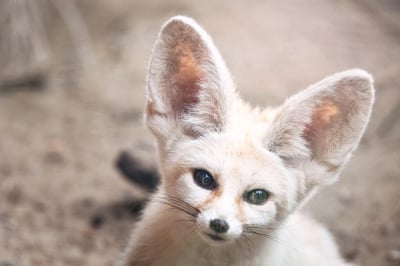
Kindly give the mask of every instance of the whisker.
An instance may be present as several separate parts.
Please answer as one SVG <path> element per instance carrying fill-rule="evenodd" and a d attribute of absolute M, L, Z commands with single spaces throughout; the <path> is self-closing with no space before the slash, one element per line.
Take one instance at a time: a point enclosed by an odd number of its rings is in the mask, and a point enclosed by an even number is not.
<path fill-rule="evenodd" d="M 177 197 L 166 194 L 161 194 L 156 197 L 152 198 L 152 201 L 155 202 L 167 205 L 174 209 L 184 212 L 186 214 L 191 217 L 196 217 L 200 211 L 196 208 L 190 204 L 183 200 Z"/>
<path fill-rule="evenodd" d="M 165 200 L 152 200 L 155 202 L 163 204 L 170 206 L 171 209 L 174 209 L 179 210 L 189 215 L 190 216 L 194 216 L 196 215 L 192 213 L 191 210 L 186 209 L 183 207 L 170 202 Z"/>
<path fill-rule="evenodd" d="M 244 233 L 250 235 L 252 234 L 255 235 L 267 238 L 268 239 L 273 241 L 286 247 L 288 247 L 288 243 L 277 237 L 272 235 L 272 234 L 258 232 L 254 230 L 248 229 L 244 230 Z"/>

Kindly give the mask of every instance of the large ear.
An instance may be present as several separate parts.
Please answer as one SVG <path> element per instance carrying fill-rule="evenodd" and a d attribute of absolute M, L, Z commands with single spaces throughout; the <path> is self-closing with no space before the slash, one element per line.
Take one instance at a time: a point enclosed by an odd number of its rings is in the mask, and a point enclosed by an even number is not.
<path fill-rule="evenodd" d="M 219 131 L 223 130 L 234 93 L 234 86 L 230 75 L 219 53 L 207 33 L 192 19 L 178 15 L 165 23 L 160 32 L 153 51 L 149 69 L 147 85 L 146 122 L 151 130 L 160 140 L 164 140 L 172 134 L 183 134 L 190 137 L 197 137 L 211 131 Z"/>
<path fill-rule="evenodd" d="M 266 144 L 269 150 L 275 152 L 290 166 L 304 170 L 306 187 L 311 188 L 320 183 L 329 183 L 335 180 L 340 171 L 358 145 L 369 119 L 374 99 L 374 91 L 372 77 L 364 71 L 355 69 L 335 74 L 313 85 L 288 99 L 279 109 L 266 137 Z"/>

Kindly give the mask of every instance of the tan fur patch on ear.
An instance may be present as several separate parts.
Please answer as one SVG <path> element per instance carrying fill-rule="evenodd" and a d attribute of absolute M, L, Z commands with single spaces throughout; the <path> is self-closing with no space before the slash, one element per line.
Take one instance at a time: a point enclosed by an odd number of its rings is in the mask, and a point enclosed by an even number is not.
<path fill-rule="evenodd" d="M 192 45 L 185 43 L 180 42 L 175 48 L 173 52 L 175 58 L 177 58 L 178 72 L 177 74 L 179 79 L 178 82 L 182 82 L 182 84 L 186 84 L 193 80 L 199 80 L 203 75 L 203 74 L 198 61 L 195 57 L 193 53 L 193 49 Z"/>
<path fill-rule="evenodd" d="M 179 21 L 175 21 L 167 26 L 164 30 L 164 44 L 167 46 L 164 48 L 167 53 L 166 64 L 166 71 L 164 74 L 164 79 L 166 88 L 169 92 L 169 98 L 173 108 L 177 114 L 185 113 L 194 105 L 199 102 L 199 93 L 201 88 L 201 84 L 205 76 L 203 68 L 208 59 L 207 50 L 200 36 L 191 26 Z"/>
<path fill-rule="evenodd" d="M 173 62 L 176 68 L 176 72 L 173 79 L 174 81 L 175 89 L 181 91 L 173 93 L 177 96 L 172 99 L 173 105 L 180 111 L 186 111 L 192 105 L 199 102 L 198 95 L 200 88 L 200 82 L 203 76 L 203 72 L 201 69 L 200 64 L 194 55 L 194 51 L 195 47 L 189 43 L 185 43 L 181 41 L 182 42 L 177 43 L 172 52 Z"/>
<path fill-rule="evenodd" d="M 315 112 L 314 115 L 315 116 L 321 121 L 325 123 L 329 124 L 332 118 L 333 117 L 338 114 L 339 110 L 338 107 L 332 102 L 329 101 L 325 102 L 321 105 L 317 107 Z"/>
<path fill-rule="evenodd" d="M 329 129 L 332 125 L 334 123 L 334 119 L 340 114 L 340 110 L 337 105 L 333 101 L 326 100 L 317 106 L 314 111 L 312 116 L 312 120 L 310 124 L 306 128 L 304 134 L 306 140 L 311 141 L 318 135 L 324 131 Z"/>

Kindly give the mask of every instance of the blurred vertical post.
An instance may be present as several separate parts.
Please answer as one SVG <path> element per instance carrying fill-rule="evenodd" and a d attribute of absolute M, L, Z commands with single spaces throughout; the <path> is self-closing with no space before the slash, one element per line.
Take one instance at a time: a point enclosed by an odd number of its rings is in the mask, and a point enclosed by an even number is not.
<path fill-rule="evenodd" d="M 74 0 L 51 0 L 63 21 L 64 21 L 65 25 L 77 54 L 76 63 L 80 64 L 80 66 L 77 65 L 73 66 L 83 72 L 92 72 L 98 67 L 96 63 L 96 59 L 89 32 L 86 25 L 85 21 L 76 5 Z M 84 73 L 83 75 L 88 74 Z"/>
<path fill-rule="evenodd" d="M 50 66 L 50 52 L 45 28 L 44 15 L 46 2 L 42 0 L 0 0 L 0 89 L 12 89 L 18 87 L 42 87 L 46 82 Z"/>

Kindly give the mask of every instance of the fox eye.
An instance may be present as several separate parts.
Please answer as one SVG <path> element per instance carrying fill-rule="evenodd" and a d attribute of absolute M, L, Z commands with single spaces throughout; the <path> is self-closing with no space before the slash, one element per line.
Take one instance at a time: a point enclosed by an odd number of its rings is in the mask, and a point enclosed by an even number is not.
<path fill-rule="evenodd" d="M 268 200 L 269 194 L 270 193 L 262 189 L 255 189 L 245 193 L 244 197 L 245 201 L 249 202 L 249 203 L 257 205 L 261 205 L 265 203 Z"/>
<path fill-rule="evenodd" d="M 196 169 L 193 174 L 193 177 L 196 184 L 201 187 L 205 189 L 211 190 L 215 189 L 216 185 L 214 180 L 212 176 L 208 171 L 201 169 Z"/>

